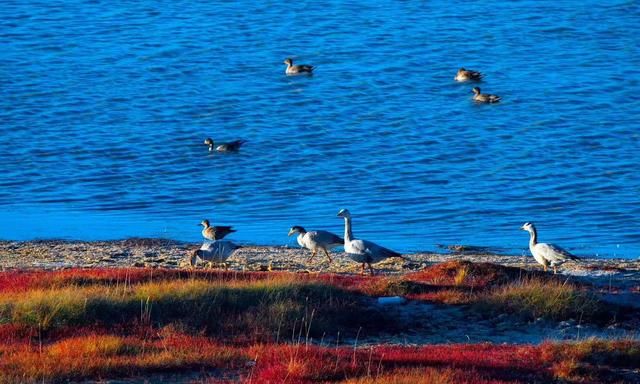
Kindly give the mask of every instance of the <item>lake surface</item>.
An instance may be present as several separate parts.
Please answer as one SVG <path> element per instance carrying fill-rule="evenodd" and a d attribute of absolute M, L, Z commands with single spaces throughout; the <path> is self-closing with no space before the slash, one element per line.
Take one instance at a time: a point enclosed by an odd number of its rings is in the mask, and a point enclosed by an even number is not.
<path fill-rule="evenodd" d="M 536 223 L 542 241 L 554 242 L 580 255 L 640 258 L 640 5 L 634 1 L 500 2 L 472 1 L 453 6 L 451 2 L 359 1 L 301 1 L 290 7 L 284 2 L 141 2 L 79 1 L 53 2 L 4 0 L 0 14 L 0 238 L 22 240 L 40 238 L 97 239 L 149 236 L 199 242 L 201 218 L 237 227 L 230 239 L 251 244 L 296 244 L 285 235 L 292 224 L 342 233 L 343 221 L 335 215 L 341 207 L 352 210 L 355 234 L 403 252 L 438 249 L 437 244 L 465 244 L 496 247 L 502 252 L 527 253 L 528 234 L 518 229 L 526 220 Z M 452 81 L 460 66 L 484 72 L 483 91 L 503 96 L 502 104 L 478 106 L 471 101 L 471 84 Z M 248 139 L 240 154 L 209 154 L 203 140 L 209 136 L 219 141 Z M 318 66 L 313 77 L 285 77 L 285 57 Z"/>

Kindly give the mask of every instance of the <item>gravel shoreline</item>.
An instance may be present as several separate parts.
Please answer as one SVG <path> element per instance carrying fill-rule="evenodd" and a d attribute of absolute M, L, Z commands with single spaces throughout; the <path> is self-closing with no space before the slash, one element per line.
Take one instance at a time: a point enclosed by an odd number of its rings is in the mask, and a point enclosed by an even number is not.
<path fill-rule="evenodd" d="M 109 241 L 75 241 L 53 240 L 17 241 L 0 241 L 0 269 L 54 269 L 78 267 L 128 267 L 179 268 L 188 266 L 186 260 L 201 244 L 179 242 L 163 239 L 132 238 L 123 240 Z M 353 262 L 343 253 L 338 252 L 332 254 L 334 262 L 329 264 L 326 258 L 320 254 L 309 263 L 310 251 L 298 248 L 266 246 L 246 246 L 237 250 L 228 261 L 228 267 L 233 270 L 286 270 L 294 272 L 303 272 L 360 273 L 360 264 Z M 405 273 L 423 268 L 429 264 L 451 260 L 466 260 L 476 262 L 486 262 L 528 269 L 541 269 L 531 256 L 513 256 L 479 252 L 473 247 L 453 246 L 450 253 L 435 253 L 431 252 L 407 254 L 407 260 L 397 258 L 389 259 L 374 265 L 376 272 L 388 274 Z M 577 263 L 568 263 L 561 267 L 561 273 L 568 275 L 619 280 L 640 281 L 640 261 L 627 259 L 584 259 Z"/>

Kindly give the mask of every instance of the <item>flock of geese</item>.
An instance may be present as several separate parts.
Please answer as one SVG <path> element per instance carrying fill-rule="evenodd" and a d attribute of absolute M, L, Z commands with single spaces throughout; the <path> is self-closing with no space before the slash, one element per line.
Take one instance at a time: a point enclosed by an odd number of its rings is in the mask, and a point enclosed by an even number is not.
<path fill-rule="evenodd" d="M 329 252 L 334 248 L 342 246 L 350 259 L 362 264 L 362 273 L 364 274 L 367 265 L 372 276 L 376 273 L 371 265 L 392 257 L 407 259 L 399 253 L 367 240 L 354 238 L 352 227 L 352 217 L 349 209 L 341 209 L 336 216 L 344 218 L 344 238 L 325 230 L 318 230 L 308 231 L 302 226 L 294 226 L 289 229 L 288 236 L 297 234 L 297 241 L 300 246 L 311 251 L 310 263 L 320 250 L 326 255 L 329 265 L 333 261 Z M 211 226 L 209 220 L 205 219 L 199 224 L 204 227 L 201 233 L 206 240 L 200 249 L 196 250 L 192 255 L 190 261 L 192 266 L 205 261 L 215 263 L 225 263 L 240 246 L 228 240 L 222 240 L 228 235 L 236 231 L 230 226 Z M 570 260 L 580 260 L 577 256 L 556 245 L 548 243 L 538 243 L 537 238 L 537 231 L 533 223 L 527 222 L 520 228 L 530 233 L 529 249 L 535 260 L 542 265 L 545 272 L 552 266 L 555 275 L 557 271 L 557 267 Z"/>
<path fill-rule="evenodd" d="M 352 216 L 348 209 L 341 209 L 336 216 L 344 218 L 344 239 L 328 231 L 320 230 L 307 231 L 303 226 L 294 226 L 289 229 L 288 236 L 297 234 L 297 241 L 300 246 L 311 251 L 310 262 L 320 250 L 325 254 L 330 264 L 333 260 L 328 252 L 334 248 L 342 246 L 349 258 L 362 265 L 362 274 L 369 266 L 369 271 L 373 276 L 374 270 L 372 265 L 386 259 L 395 257 L 406 259 L 399 253 L 381 246 L 371 241 L 355 238 L 352 231 Z M 209 221 L 205 219 L 199 225 L 203 226 L 202 235 L 206 240 L 202 247 L 193 253 L 190 260 L 192 265 L 205 261 L 220 263 L 224 263 L 240 246 L 228 240 L 223 240 L 226 236 L 236 231 L 230 226 L 211 226 Z M 576 256 L 556 245 L 547 243 L 538 243 L 536 227 L 531 223 L 527 222 L 520 228 L 530 233 L 529 249 L 535 260 L 543 266 L 545 272 L 552 266 L 555 275 L 558 266 L 570 260 L 579 260 Z M 210 152 L 237 152 L 246 141 L 242 139 L 216 145 L 212 138 L 207 138 L 204 142 Z M 292 58 L 288 58 L 283 62 L 287 66 L 285 71 L 286 75 L 311 75 L 316 67 L 305 64 L 294 64 Z M 485 76 L 477 71 L 460 68 L 454 78 L 457 82 L 479 81 Z M 496 103 L 500 101 L 500 96 L 482 93 L 479 87 L 472 88 L 474 102 L 482 103 Z"/>

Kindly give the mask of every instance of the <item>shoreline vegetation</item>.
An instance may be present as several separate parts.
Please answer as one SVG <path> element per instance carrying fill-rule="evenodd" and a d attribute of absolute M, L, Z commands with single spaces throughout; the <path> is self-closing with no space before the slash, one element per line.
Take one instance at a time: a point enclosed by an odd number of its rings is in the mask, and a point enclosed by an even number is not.
<path fill-rule="evenodd" d="M 469 253 L 457 247 L 452 254 L 411 254 L 411 261 L 393 260 L 377 264 L 377 276 L 359 276 L 359 265 L 337 252 L 331 266 L 321 257 L 308 264 L 309 253 L 299 249 L 268 247 L 244 247 L 230 259 L 229 270 L 180 267 L 182 261 L 199 246 L 163 240 L 133 239 L 107 242 L 70 242 L 64 241 L 0 242 L 0 383 L 83 382 L 94 380 L 109 383 L 163 382 L 192 383 L 547 383 L 640 383 L 640 275 L 638 263 L 630 260 L 587 260 L 562 266 L 563 274 L 543 273 L 532 258 Z"/>

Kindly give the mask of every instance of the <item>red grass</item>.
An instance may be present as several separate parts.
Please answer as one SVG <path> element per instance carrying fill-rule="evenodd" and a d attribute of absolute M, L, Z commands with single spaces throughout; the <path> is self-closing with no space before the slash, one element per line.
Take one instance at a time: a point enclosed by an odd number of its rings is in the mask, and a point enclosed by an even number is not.
<path fill-rule="evenodd" d="M 171 269 L 117 268 L 72 268 L 63 270 L 49 271 L 44 270 L 32 271 L 16 271 L 0 272 L 0 292 L 23 292 L 31 289 L 59 287 L 65 285 L 90 285 L 94 284 L 105 285 L 126 285 L 171 280 L 198 279 L 227 281 L 231 280 L 240 281 L 251 281 L 274 280 L 290 274 L 283 272 L 275 272 L 267 274 L 258 272 L 244 272 L 209 270 L 192 270 L 194 271 Z"/>
<path fill-rule="evenodd" d="M 57 381 L 123 377 L 154 372 L 185 372 L 216 368 L 234 372 L 249 383 L 332 383 L 346 381 L 353 383 L 396 382 L 468 383 L 514 383 L 551 382 L 556 378 L 585 382 L 609 382 L 606 375 L 610 366 L 625 368 L 637 367 L 640 350 L 640 343 L 631 341 L 609 342 L 587 342 L 575 344 L 547 344 L 532 346 L 478 344 L 436 345 L 419 347 L 383 346 L 356 349 L 345 347 L 335 348 L 301 344 L 261 344 L 250 346 L 227 345 L 202 336 L 186 335 L 171 329 L 162 329 L 146 337 L 90 334 L 66 338 L 47 344 L 16 342 L 10 344 L 0 343 L 0 382 L 14 382 Z"/>
<path fill-rule="evenodd" d="M 0 382 L 16 383 L 31 382 L 61 382 L 72 380 L 112 378 L 161 372 L 182 372 L 217 369 L 232 373 L 248 383 L 429 383 L 433 384 L 472 383 L 486 384 L 566 381 L 577 382 L 614 382 L 620 378 L 611 373 L 617 368 L 629 369 L 640 366 L 640 341 L 588 342 L 573 344 L 513 345 L 469 344 L 435 345 L 419 347 L 382 346 L 355 349 L 348 347 L 334 348 L 303 344 L 252 344 L 251 331 L 246 329 L 247 338 L 243 343 L 231 338 L 209 338 L 179 322 L 165 327 L 143 322 L 120 323 L 107 327 L 55 327 L 45 332 L 41 329 L 13 324 L 0 317 Z M 316 275 L 285 273 L 186 271 L 159 269 L 74 269 L 51 272 L 40 271 L 0 273 L 0 294 L 20 296 L 31 290 L 66 287 L 93 285 L 125 286 L 151 282 L 194 279 L 240 286 L 247 282 L 318 282 L 353 292 L 371 295 L 399 294 L 415 299 L 455 304 L 469 302 L 471 295 L 520 278 L 519 269 L 455 261 L 432 266 L 422 271 L 401 276 L 349 276 L 324 274 Z M 181 287 L 183 282 L 173 284 Z"/>

